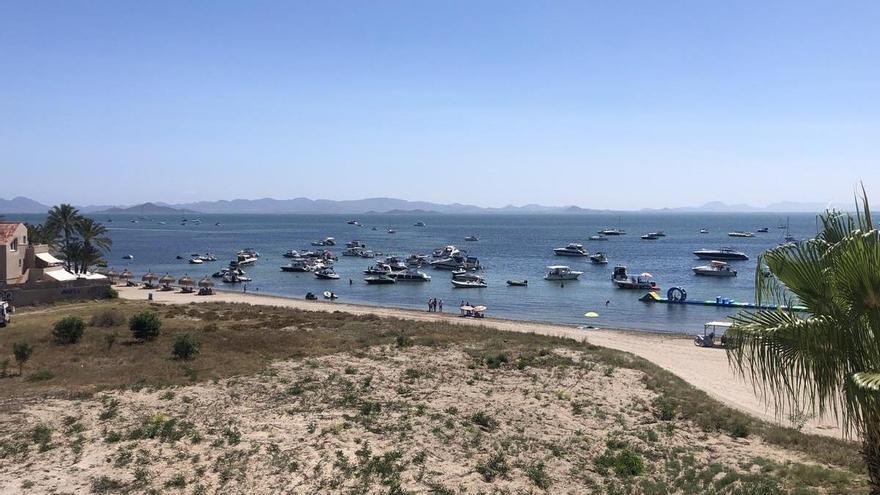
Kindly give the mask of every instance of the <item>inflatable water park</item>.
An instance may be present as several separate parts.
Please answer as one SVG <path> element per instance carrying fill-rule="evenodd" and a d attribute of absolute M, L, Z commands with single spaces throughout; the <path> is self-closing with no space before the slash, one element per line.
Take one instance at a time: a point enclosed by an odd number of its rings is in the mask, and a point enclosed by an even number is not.
<path fill-rule="evenodd" d="M 686 290 L 680 287 L 672 287 L 667 292 L 666 297 L 662 297 L 655 292 L 649 292 L 640 298 L 641 301 L 649 303 L 683 304 L 722 307 L 730 307 L 740 309 L 756 309 L 771 310 L 784 309 L 794 311 L 807 311 L 806 306 L 796 305 L 789 306 L 767 305 L 760 305 L 749 302 L 740 302 L 730 298 L 726 298 L 719 296 L 712 300 L 692 300 L 688 299 Z"/>

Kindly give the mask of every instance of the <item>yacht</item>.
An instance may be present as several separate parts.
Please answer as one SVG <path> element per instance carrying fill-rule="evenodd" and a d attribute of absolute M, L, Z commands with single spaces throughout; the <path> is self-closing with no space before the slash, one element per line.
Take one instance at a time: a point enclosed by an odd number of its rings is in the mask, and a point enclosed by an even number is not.
<path fill-rule="evenodd" d="M 604 235 L 600 234 L 598 235 L 593 235 L 589 237 L 590 242 L 591 241 L 606 241 L 609 239 Z"/>
<path fill-rule="evenodd" d="M 237 254 L 239 257 L 243 255 L 250 257 L 257 258 L 261 257 L 260 256 L 260 252 L 259 254 L 255 249 L 251 248 L 247 248 L 240 250 Z"/>
<path fill-rule="evenodd" d="M 709 230 L 705 228 L 703 228 L 699 230 L 700 234 L 708 234 L 709 232 Z"/>
<path fill-rule="evenodd" d="M 607 264 L 608 262 L 606 255 L 602 252 L 598 252 L 590 256 L 590 259 L 592 263 L 597 264 Z"/>
<path fill-rule="evenodd" d="M 375 265 L 371 266 L 364 270 L 364 274 L 368 275 L 372 275 L 389 274 L 393 272 L 390 266 L 384 263 L 378 263 Z"/>
<path fill-rule="evenodd" d="M 348 256 L 361 257 L 364 252 L 364 249 L 360 247 L 347 247 L 342 253 L 343 256 Z"/>
<path fill-rule="evenodd" d="M 366 244 L 364 242 L 357 240 L 354 240 L 347 242 L 345 247 L 348 248 L 366 248 Z"/>
<path fill-rule="evenodd" d="M 474 242 L 479 241 L 479 237 L 475 235 L 471 235 L 464 238 L 465 241 Z"/>
<path fill-rule="evenodd" d="M 452 278 L 453 280 L 464 281 L 473 281 L 478 280 L 484 278 L 477 274 L 464 271 L 454 271 Z"/>
<path fill-rule="evenodd" d="M 335 238 L 331 237 L 326 238 L 322 240 L 314 241 L 310 244 L 313 246 L 335 246 L 336 244 Z"/>
<path fill-rule="evenodd" d="M 709 265 L 697 266 L 692 269 L 695 275 L 718 277 L 733 277 L 737 276 L 737 271 L 730 268 L 728 264 L 722 261 L 712 260 Z"/>
<path fill-rule="evenodd" d="M 238 266 L 244 266 L 254 264 L 257 262 L 257 258 L 246 254 L 239 254 L 236 262 Z"/>
<path fill-rule="evenodd" d="M 371 250 L 362 250 L 359 255 L 362 258 L 373 258 L 377 255 Z"/>
<path fill-rule="evenodd" d="M 625 235 L 625 231 L 621 229 L 613 228 L 610 228 L 598 231 L 598 235 L 599 234 L 606 236 L 616 236 Z"/>
<path fill-rule="evenodd" d="M 202 264 L 205 262 L 204 261 L 201 257 L 197 256 L 195 256 L 189 259 L 189 261 L 190 264 Z"/>
<path fill-rule="evenodd" d="M 389 228 L 387 231 L 388 234 L 395 234 L 397 231 L 395 229 Z"/>
<path fill-rule="evenodd" d="M 303 254 L 296 250 L 289 250 L 282 255 L 282 256 L 286 258 L 304 258 Z"/>
<path fill-rule="evenodd" d="M 459 249 L 453 245 L 449 245 L 444 247 L 433 250 L 432 256 L 435 258 L 447 258 L 456 255 L 460 253 Z"/>
<path fill-rule="evenodd" d="M 694 255 L 701 259 L 714 260 L 749 260 L 749 258 L 746 254 L 727 247 L 719 249 L 701 249 L 693 252 Z"/>
<path fill-rule="evenodd" d="M 755 237 L 754 233 L 742 231 L 734 231 L 728 233 L 728 236 L 733 237 L 738 237 L 742 238 Z"/>
<path fill-rule="evenodd" d="M 613 283 L 619 288 L 624 289 L 641 289 L 658 290 L 659 286 L 652 280 L 652 276 L 650 274 L 644 273 L 638 276 L 629 276 L 627 273 L 627 267 L 619 265 L 615 267 L 611 278 Z"/>
<path fill-rule="evenodd" d="M 341 277 L 334 271 L 332 267 L 324 267 L 314 272 L 315 276 L 320 279 L 335 280 Z"/>
<path fill-rule="evenodd" d="M 654 233 L 648 233 L 641 236 L 639 237 L 643 240 L 657 240 L 661 237 Z"/>
<path fill-rule="evenodd" d="M 470 280 L 452 279 L 451 282 L 455 288 L 483 288 L 487 287 L 487 283 L 482 277 L 476 276 L 474 279 Z"/>
<path fill-rule="evenodd" d="M 221 277 L 222 282 L 231 284 L 240 283 L 250 282 L 252 279 L 243 275 L 239 275 L 236 271 L 230 271 Z"/>
<path fill-rule="evenodd" d="M 558 256 L 562 256 L 581 257 L 588 256 L 588 252 L 584 248 L 582 244 L 574 243 L 569 243 L 566 247 L 554 248 L 554 254 Z"/>
<path fill-rule="evenodd" d="M 567 266 L 557 265 L 548 266 L 548 272 L 545 274 L 544 279 L 550 281 L 555 281 L 576 280 L 584 272 L 572 270 Z"/>
<path fill-rule="evenodd" d="M 313 270 L 313 265 L 308 261 L 304 259 L 298 259 L 291 262 L 287 265 L 281 267 L 281 270 L 285 272 L 309 272 Z"/>
<path fill-rule="evenodd" d="M 406 262 L 398 256 L 389 256 L 385 258 L 385 263 L 390 267 L 392 271 L 399 271 L 406 270 L 408 266 Z"/>
<path fill-rule="evenodd" d="M 423 272 L 413 268 L 407 268 L 407 270 L 389 273 L 389 276 L 399 282 L 409 282 L 413 281 L 418 282 L 427 282 L 431 280 L 430 276 Z"/>
<path fill-rule="evenodd" d="M 769 228 L 767 227 L 757 228 L 756 232 L 761 233 L 767 233 L 769 232 Z"/>
<path fill-rule="evenodd" d="M 369 275 L 363 279 L 368 284 L 374 285 L 395 284 L 397 280 L 385 274 L 376 274 L 374 275 Z"/>
<path fill-rule="evenodd" d="M 122 257 L 123 260 L 134 260 L 134 256 L 130 254 L 127 254 Z"/>
<path fill-rule="evenodd" d="M 419 227 L 426 227 L 426 226 L 425 222 L 421 221 L 419 221 L 415 223 L 414 226 Z"/>

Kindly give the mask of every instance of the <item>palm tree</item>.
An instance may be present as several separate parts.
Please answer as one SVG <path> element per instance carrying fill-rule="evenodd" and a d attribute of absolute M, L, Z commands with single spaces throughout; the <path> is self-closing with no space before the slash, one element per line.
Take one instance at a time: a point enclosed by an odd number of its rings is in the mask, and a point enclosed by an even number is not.
<path fill-rule="evenodd" d="M 739 313 L 729 333 L 727 353 L 731 364 L 737 372 L 752 379 L 758 389 L 774 400 L 778 412 L 807 410 L 816 414 L 831 413 L 841 424 L 847 435 L 855 434 L 863 444 L 862 454 L 867 466 L 872 495 L 880 495 L 880 232 L 874 228 L 866 194 L 863 187 L 860 210 L 855 219 L 851 215 L 831 210 L 820 216 L 822 229 L 815 239 L 783 245 L 765 252 L 760 258 L 756 272 L 756 296 L 758 304 L 778 304 L 780 309 Z M 804 315 L 788 309 L 795 300 L 808 309 Z M 762 270 L 765 266 L 773 276 L 766 278 Z"/>
<path fill-rule="evenodd" d="M 75 225 L 76 233 L 79 237 L 81 244 L 79 251 L 79 269 L 84 272 L 88 270 L 91 266 L 100 260 L 101 250 L 108 251 L 112 245 L 112 240 L 107 235 L 107 230 L 101 223 L 97 222 L 90 218 L 84 217 Z"/>
<path fill-rule="evenodd" d="M 49 212 L 44 226 L 54 233 L 54 238 L 62 234 L 62 251 L 67 251 L 77 224 L 82 218 L 76 208 L 69 204 L 61 204 L 51 208 Z M 67 268 L 70 269 L 71 259 L 66 260 Z"/>
<path fill-rule="evenodd" d="M 52 245 L 56 239 L 54 234 L 52 231 L 42 224 L 35 224 L 25 223 L 28 233 L 28 238 L 30 243 L 35 244 L 47 244 Z"/>

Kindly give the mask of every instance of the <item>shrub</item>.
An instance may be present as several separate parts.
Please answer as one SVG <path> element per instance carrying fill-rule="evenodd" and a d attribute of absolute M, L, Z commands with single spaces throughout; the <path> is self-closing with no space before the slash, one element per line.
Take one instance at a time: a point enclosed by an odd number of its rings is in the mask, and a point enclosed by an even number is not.
<path fill-rule="evenodd" d="M 172 354 L 176 359 L 185 360 L 193 359 L 199 352 L 199 343 L 194 340 L 187 332 L 186 334 L 177 335 L 174 339 L 172 346 Z"/>
<path fill-rule="evenodd" d="M 111 287 L 112 288 L 108 288 L 106 295 L 107 299 L 118 299 L 119 297 L 119 293 L 116 289 Z"/>
<path fill-rule="evenodd" d="M 0 362 L 0 378 L 3 378 L 7 376 L 9 364 L 9 360 L 8 358 L 1 361 Z"/>
<path fill-rule="evenodd" d="M 114 332 L 104 333 L 103 339 L 104 337 L 104 342 L 106 346 L 106 351 L 110 351 L 117 339 L 117 334 Z"/>
<path fill-rule="evenodd" d="M 497 369 L 508 362 L 508 357 L 506 353 L 501 352 L 496 355 L 490 355 L 485 357 L 485 361 L 488 368 L 493 369 Z"/>
<path fill-rule="evenodd" d="M 92 315 L 90 322 L 90 326 L 101 327 L 111 327 L 124 325 L 126 321 L 125 314 L 120 310 L 113 308 L 109 308 Z"/>
<path fill-rule="evenodd" d="M 676 411 L 676 407 L 674 401 L 669 397 L 665 395 L 661 395 L 656 398 L 653 405 L 655 406 L 657 410 L 655 414 L 660 421 L 670 421 L 675 419 Z"/>
<path fill-rule="evenodd" d="M 733 420 L 730 426 L 729 434 L 734 438 L 743 438 L 747 437 L 750 433 L 750 425 L 748 420 L 742 417 L 738 417 Z"/>
<path fill-rule="evenodd" d="M 549 476 L 546 472 L 544 462 L 539 461 L 529 465 L 526 469 L 526 473 L 529 479 L 539 488 L 546 490 L 550 484 L 550 480 Z"/>
<path fill-rule="evenodd" d="M 50 370 L 42 369 L 31 374 L 27 377 L 27 381 L 31 382 L 46 381 L 51 379 L 55 376 Z"/>
<path fill-rule="evenodd" d="M 615 455 L 610 447 L 607 451 L 595 459 L 595 463 L 601 473 L 609 468 L 613 469 L 616 474 L 620 477 L 639 476 L 644 470 L 644 462 L 641 456 L 629 448 L 625 448 Z"/>
<path fill-rule="evenodd" d="M 485 482 L 492 482 L 497 477 L 505 477 L 509 471 L 509 467 L 503 453 L 497 452 L 490 457 L 486 462 L 478 464 L 476 467 L 476 471 L 481 474 Z"/>
<path fill-rule="evenodd" d="M 483 411 L 478 412 L 473 414 L 470 418 L 471 422 L 484 429 L 488 431 L 493 431 L 498 425 L 497 421 Z"/>
<path fill-rule="evenodd" d="M 73 344 L 81 340 L 85 327 L 85 323 L 80 317 L 72 316 L 68 316 L 56 322 L 53 328 L 53 336 L 56 343 L 62 345 Z"/>
<path fill-rule="evenodd" d="M 135 339 L 143 341 L 155 339 L 159 334 L 162 324 L 161 320 L 155 312 L 149 311 L 144 311 L 132 316 L 129 321 L 129 327 Z"/>
<path fill-rule="evenodd" d="M 23 367 L 25 363 L 29 360 L 33 353 L 33 347 L 28 343 L 23 341 L 21 342 L 17 342 L 13 344 L 13 353 L 16 361 L 19 367 L 19 375 L 21 375 L 23 371 Z"/>

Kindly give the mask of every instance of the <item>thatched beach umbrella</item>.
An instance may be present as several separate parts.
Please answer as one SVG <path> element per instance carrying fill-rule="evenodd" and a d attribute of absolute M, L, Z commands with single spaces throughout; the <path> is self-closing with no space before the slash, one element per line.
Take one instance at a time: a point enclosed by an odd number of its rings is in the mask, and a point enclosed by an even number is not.
<path fill-rule="evenodd" d="M 146 282 L 150 284 L 159 278 L 157 275 L 151 272 L 149 272 L 142 276 L 142 281 Z"/>
<path fill-rule="evenodd" d="M 185 275 L 185 276 L 179 279 L 178 280 L 178 284 L 182 286 L 193 286 L 194 282 L 192 278 L 187 275 Z"/>
<path fill-rule="evenodd" d="M 110 282 L 112 282 L 119 277 L 119 274 L 111 268 L 104 273 L 102 273 L 112 281 Z"/>
<path fill-rule="evenodd" d="M 176 279 L 172 276 L 169 274 L 167 274 L 159 278 L 158 282 L 163 285 L 167 286 L 175 282 Z"/>
<path fill-rule="evenodd" d="M 205 277 L 198 282 L 198 286 L 201 288 L 209 288 L 214 286 L 214 283 L 212 279 L 208 277 Z"/>

